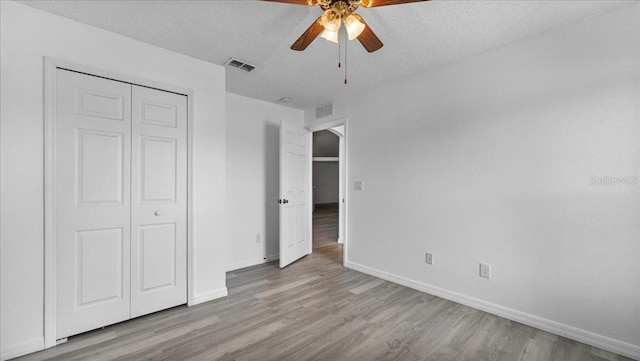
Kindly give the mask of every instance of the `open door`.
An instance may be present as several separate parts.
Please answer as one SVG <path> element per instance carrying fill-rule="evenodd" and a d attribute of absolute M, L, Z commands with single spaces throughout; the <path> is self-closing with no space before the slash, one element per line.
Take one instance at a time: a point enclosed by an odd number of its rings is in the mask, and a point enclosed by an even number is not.
<path fill-rule="evenodd" d="M 280 209 L 280 236 L 279 265 L 283 268 L 308 254 L 311 249 L 309 209 L 309 177 L 310 171 L 309 166 L 310 162 L 309 145 L 310 133 L 299 126 L 282 121 L 280 136 L 280 195 L 279 199 Z"/>
<path fill-rule="evenodd" d="M 346 155 L 345 132 L 345 125 L 342 125 L 328 129 L 339 137 L 339 195 L 338 200 L 339 204 L 338 219 L 338 243 L 344 244 L 346 236 L 346 193 Z"/>

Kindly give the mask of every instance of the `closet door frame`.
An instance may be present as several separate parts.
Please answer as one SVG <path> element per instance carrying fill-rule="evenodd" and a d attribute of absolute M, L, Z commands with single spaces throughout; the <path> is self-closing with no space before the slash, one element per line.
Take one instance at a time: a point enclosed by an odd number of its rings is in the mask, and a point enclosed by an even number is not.
<path fill-rule="evenodd" d="M 86 66 L 55 58 L 44 57 L 44 333 L 45 349 L 54 346 L 59 342 L 56 338 L 57 317 L 56 313 L 57 305 L 57 252 L 55 199 L 56 185 L 55 178 L 56 162 L 56 95 L 57 69 L 63 69 L 123 82 L 180 94 L 187 96 L 187 306 L 195 305 L 194 279 L 193 244 L 193 200 L 192 196 L 193 184 L 193 104 L 194 94 L 193 90 L 157 82 L 128 75 Z"/>

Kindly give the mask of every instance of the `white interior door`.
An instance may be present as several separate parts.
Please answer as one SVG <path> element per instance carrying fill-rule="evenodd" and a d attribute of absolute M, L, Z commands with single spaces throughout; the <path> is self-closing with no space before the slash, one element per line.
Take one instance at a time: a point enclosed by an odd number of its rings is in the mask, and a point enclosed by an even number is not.
<path fill-rule="evenodd" d="M 187 243 L 186 218 L 187 200 L 187 146 L 187 107 L 186 96 L 134 85 L 132 89 L 132 157 L 131 200 L 132 206 L 131 261 L 131 318 L 186 303 L 187 299 L 186 277 L 187 267 L 186 261 Z"/>
<path fill-rule="evenodd" d="M 131 109 L 130 96 L 131 88 L 129 84 L 57 69 L 55 176 L 57 263 L 57 338 L 62 338 L 128 319 L 130 314 L 130 184 L 130 149 Z"/>
<path fill-rule="evenodd" d="M 310 141 L 310 133 L 301 127 L 283 121 L 281 123 L 280 142 L 280 237 L 279 262 L 281 269 L 311 252 L 309 208 L 309 177 L 310 171 L 309 167 L 310 161 L 309 147 Z"/>

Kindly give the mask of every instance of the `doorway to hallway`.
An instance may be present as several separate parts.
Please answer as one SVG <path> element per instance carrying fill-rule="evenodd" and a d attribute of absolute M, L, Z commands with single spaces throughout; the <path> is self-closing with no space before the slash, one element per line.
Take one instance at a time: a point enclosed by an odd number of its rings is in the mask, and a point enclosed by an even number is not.
<path fill-rule="evenodd" d="M 312 153 L 313 157 L 312 172 L 312 187 L 313 191 L 312 200 L 312 243 L 313 251 L 330 257 L 338 263 L 343 264 L 342 251 L 343 246 L 340 241 L 340 204 L 341 200 L 340 177 L 340 152 L 341 134 L 330 129 L 313 132 Z"/>

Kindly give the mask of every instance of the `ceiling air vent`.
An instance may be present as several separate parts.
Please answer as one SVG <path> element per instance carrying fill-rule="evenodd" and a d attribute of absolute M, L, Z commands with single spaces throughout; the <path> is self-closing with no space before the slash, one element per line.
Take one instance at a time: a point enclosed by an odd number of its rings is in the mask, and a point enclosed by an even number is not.
<path fill-rule="evenodd" d="M 332 104 L 327 104 L 329 105 L 326 105 L 316 108 L 316 118 L 321 118 L 329 116 L 333 114 L 333 109 Z"/>
<path fill-rule="evenodd" d="M 228 59 L 224 64 L 229 67 L 236 68 L 236 69 L 241 70 L 245 72 L 249 72 L 253 71 L 256 67 L 255 65 L 252 65 L 240 60 L 233 58 Z"/>

